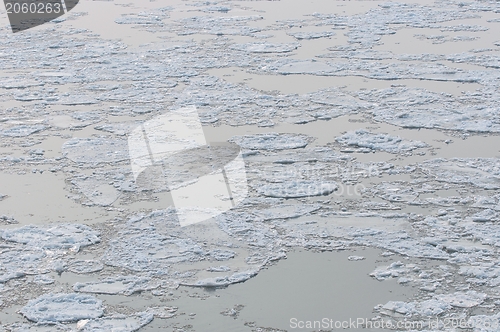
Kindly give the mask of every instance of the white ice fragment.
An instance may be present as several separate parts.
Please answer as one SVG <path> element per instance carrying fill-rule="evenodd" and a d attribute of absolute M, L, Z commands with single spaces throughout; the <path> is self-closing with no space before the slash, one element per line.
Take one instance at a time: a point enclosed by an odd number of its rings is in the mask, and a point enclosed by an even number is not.
<path fill-rule="evenodd" d="M 82 283 L 78 282 L 73 285 L 73 290 L 77 292 L 104 294 L 109 294 L 113 295 L 118 294 L 130 295 L 134 293 L 150 290 L 158 287 L 159 285 L 151 284 L 149 278 L 145 278 L 133 276 L 118 276 L 120 277 L 108 278 L 98 281 L 94 281 Z"/>
<path fill-rule="evenodd" d="M 408 303 L 401 301 L 389 301 L 381 308 L 384 310 L 395 312 L 404 315 L 412 316 L 411 315 L 415 310 L 415 305 L 412 303 Z"/>
<path fill-rule="evenodd" d="M 244 51 L 252 53 L 283 53 L 290 52 L 298 48 L 301 45 L 297 43 L 280 44 L 264 43 L 248 43 L 244 44 L 236 44 L 231 46 L 232 49 L 237 50 Z"/>
<path fill-rule="evenodd" d="M 479 212 L 478 212 L 471 216 L 473 222 L 485 222 L 498 221 L 499 219 L 498 212 L 495 211 L 491 209 L 485 209 Z"/>
<path fill-rule="evenodd" d="M 329 37 L 335 35 L 335 32 L 331 31 L 322 31 L 318 32 L 288 32 L 287 34 L 299 40 L 301 40 L 306 39 L 306 40 L 322 38 Z"/>
<path fill-rule="evenodd" d="M 451 309 L 450 305 L 442 301 L 434 299 L 418 302 L 390 301 L 382 306 L 383 313 L 388 315 L 392 315 L 394 313 L 400 314 L 409 317 L 416 315 L 430 317 L 439 315 Z"/>
<path fill-rule="evenodd" d="M 28 319 L 35 322 L 75 322 L 84 319 L 94 319 L 103 315 L 103 309 L 102 302 L 94 297 L 75 293 L 66 294 L 62 293 L 54 294 L 50 293 L 41 296 L 36 299 L 31 300 L 19 311 Z"/>
<path fill-rule="evenodd" d="M 162 21 L 162 17 L 155 16 L 149 15 L 125 15 L 116 19 L 115 18 L 115 23 L 120 24 L 124 24 L 145 25 L 161 25 Z"/>
<path fill-rule="evenodd" d="M 58 224 L 44 229 L 34 225 L 29 225 L 18 228 L 4 230 L 1 236 L 4 240 L 26 244 L 28 246 L 36 248 L 51 249 L 70 249 L 77 252 L 82 247 L 92 245 L 100 242 L 100 237 L 99 233 L 93 230 L 89 226 L 78 224 Z"/>
<path fill-rule="evenodd" d="M 54 283 L 55 281 L 56 280 L 51 277 L 46 275 L 41 274 L 34 277 L 33 282 L 34 282 L 38 284 L 46 285 Z"/>
<path fill-rule="evenodd" d="M 500 325 L 500 313 L 497 313 L 493 315 L 479 315 L 471 316 L 467 322 L 467 326 L 472 326 L 475 332 L 497 332 Z"/>
<path fill-rule="evenodd" d="M 63 155 L 74 162 L 85 163 L 98 163 L 117 162 L 127 160 L 129 159 L 128 150 L 126 142 L 121 140 L 100 138 L 73 138 L 63 144 L 62 149 Z"/>
<path fill-rule="evenodd" d="M 231 270 L 229 267 L 220 265 L 222 266 L 215 267 L 211 267 L 207 268 L 207 271 L 212 272 L 227 272 Z"/>
<path fill-rule="evenodd" d="M 99 318 L 86 321 L 79 321 L 79 332 L 134 332 L 139 330 L 153 320 L 154 316 L 152 313 L 146 312 L 141 312 L 129 316 L 116 314 L 112 316 Z"/>
<path fill-rule="evenodd" d="M 367 148 L 376 151 L 378 150 L 393 153 L 399 153 L 411 151 L 418 148 L 422 148 L 428 146 L 424 142 L 405 140 L 398 136 L 393 136 L 386 134 L 382 134 L 372 133 L 363 129 L 351 131 L 343 135 L 336 138 L 336 141 L 344 145 L 352 146 L 362 148 Z"/>
<path fill-rule="evenodd" d="M 486 189 L 500 189 L 500 159 L 496 158 L 454 158 L 452 159 L 434 159 L 423 162 L 419 166 L 427 173 L 435 177 L 437 181 L 459 184 L 471 184 Z"/>
<path fill-rule="evenodd" d="M 297 205 L 281 204 L 270 207 L 266 209 L 262 209 L 254 210 L 253 212 L 260 220 L 265 221 L 279 219 L 291 219 L 299 217 L 318 210 L 322 207 L 318 204 L 303 204 Z"/>
<path fill-rule="evenodd" d="M 14 126 L 4 130 L 0 132 L 2 135 L 12 137 L 23 137 L 28 136 L 32 134 L 37 133 L 46 129 L 46 126 L 42 125 L 17 125 L 19 126 Z"/>
<path fill-rule="evenodd" d="M 363 260 L 366 258 L 362 256 L 349 256 L 348 259 L 350 261 L 358 261 Z"/>
<path fill-rule="evenodd" d="M 483 293 L 479 293 L 475 291 L 469 291 L 465 293 L 461 292 L 457 292 L 452 294 L 445 294 L 435 296 L 439 300 L 449 304 L 455 307 L 468 308 L 476 306 L 484 302 L 487 297 L 487 295 Z"/>
<path fill-rule="evenodd" d="M 78 260 L 70 263 L 67 268 L 68 271 L 74 273 L 81 274 L 85 274 L 97 272 L 101 271 L 104 267 L 104 265 L 100 262 L 92 260 Z"/>
<path fill-rule="evenodd" d="M 249 271 L 238 272 L 228 276 L 221 277 L 211 278 L 200 280 L 193 284 L 183 284 L 183 285 L 195 287 L 227 287 L 228 285 L 243 282 L 251 278 L 256 275 L 257 275 L 258 271 L 256 270 L 247 270 Z"/>
<path fill-rule="evenodd" d="M 312 60 L 305 61 L 301 61 L 293 62 L 283 65 L 279 68 L 278 68 L 277 72 L 284 75 L 293 74 L 304 74 L 325 75 L 330 74 L 335 71 L 335 68 L 325 63 Z"/>
<path fill-rule="evenodd" d="M 282 183 L 271 183 L 260 185 L 255 188 L 262 195 L 270 197 L 283 198 L 295 198 L 315 196 L 328 195 L 338 189 L 338 185 L 334 182 L 307 180 L 299 180 L 295 181 L 289 181 Z"/>
<path fill-rule="evenodd" d="M 309 142 L 309 138 L 305 135 L 287 134 L 269 133 L 261 134 L 240 136 L 236 136 L 231 138 L 230 142 L 234 142 L 240 146 L 245 149 L 260 150 L 279 150 L 303 148 L 306 147 Z"/>

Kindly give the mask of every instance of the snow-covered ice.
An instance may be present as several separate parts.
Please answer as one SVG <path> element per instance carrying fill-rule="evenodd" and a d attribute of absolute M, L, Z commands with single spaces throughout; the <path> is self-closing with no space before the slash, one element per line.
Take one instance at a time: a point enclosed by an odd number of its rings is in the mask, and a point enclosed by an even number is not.
<path fill-rule="evenodd" d="M 94 319 L 103 316 L 103 310 L 102 301 L 92 296 L 74 293 L 60 293 L 56 294 L 46 294 L 28 302 L 28 304 L 21 309 L 21 313 L 28 319 L 35 322 L 75 322 L 84 319 Z"/>

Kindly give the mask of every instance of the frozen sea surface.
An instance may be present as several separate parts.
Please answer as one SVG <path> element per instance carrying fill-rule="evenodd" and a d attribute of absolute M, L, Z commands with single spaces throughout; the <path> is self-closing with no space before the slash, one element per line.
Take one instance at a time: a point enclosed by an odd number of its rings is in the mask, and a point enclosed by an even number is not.
<path fill-rule="evenodd" d="M 409 289 L 407 298 L 385 298 L 371 310 L 373 319 L 410 320 L 459 317 L 465 321 L 498 320 L 500 273 L 500 196 L 499 39 L 495 36 L 500 20 L 500 3 L 492 1 L 381 2 L 345 1 L 280 2 L 190 1 L 137 2 L 132 6 L 114 1 L 83 2 L 61 19 L 14 35 L 0 10 L 0 170 L 2 179 L 31 179 L 0 182 L 0 330 L 25 331 L 78 331 L 195 330 L 203 322 L 199 301 L 258 280 L 299 249 L 313 252 L 346 251 L 347 264 L 365 264 L 369 257 L 351 250 L 368 247 L 383 251 L 379 261 L 365 277 L 381 286 Z M 248 185 L 247 197 L 237 204 L 229 197 L 216 197 L 232 207 L 218 216 L 181 228 L 171 193 L 162 185 L 145 187 L 136 182 L 130 161 L 129 134 L 145 123 L 185 107 L 195 108 L 207 142 L 230 142 L 240 147 Z M 233 331 L 276 330 L 273 322 L 262 327 L 259 316 L 226 294 L 222 317 Z M 197 174 L 215 172 L 220 163 L 204 160 L 203 167 L 195 165 L 193 156 L 181 155 L 168 171 L 180 187 L 199 182 Z M 286 270 L 274 285 L 295 278 Z M 157 142 L 148 142 L 143 154 L 149 157 Z M 474 331 L 494 331 L 477 323 Z M 155 182 L 155 169 L 143 176 Z M 322 301 L 314 301 L 327 308 L 331 299 Z"/>

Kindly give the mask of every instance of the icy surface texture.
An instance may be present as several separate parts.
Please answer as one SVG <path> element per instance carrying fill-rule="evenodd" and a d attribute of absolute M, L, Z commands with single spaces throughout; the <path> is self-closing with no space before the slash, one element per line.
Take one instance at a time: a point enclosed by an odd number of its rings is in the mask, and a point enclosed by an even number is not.
<path fill-rule="evenodd" d="M 493 1 L 446 1 L 419 3 L 387 2 L 329 10 L 310 8 L 287 12 L 279 2 L 186 1 L 168 5 L 150 1 L 146 7 L 113 4 L 106 25 L 123 34 L 122 41 L 95 27 L 75 28 L 71 22 L 92 22 L 91 11 L 72 14 L 54 23 L 16 35 L 6 27 L 0 28 L 0 183 L 19 177 L 53 175 L 60 183 L 60 193 L 54 193 L 52 183 L 42 185 L 47 200 L 30 201 L 37 188 L 7 182 L 0 194 L 0 309 L 12 312 L 20 309 L 29 322 L 17 314 L 15 323 L 2 323 L 1 329 L 17 331 L 73 331 L 76 327 L 82 331 L 135 331 L 150 323 L 153 316 L 173 319 L 176 311 L 130 307 L 106 303 L 106 313 L 100 299 L 154 299 L 176 301 L 178 286 L 195 293 L 202 288 L 228 287 L 249 280 L 296 248 L 318 251 L 348 250 L 353 247 L 373 247 L 398 257 L 373 269 L 370 277 L 384 283 L 390 280 L 416 289 L 416 298 L 381 303 L 375 310 L 392 319 L 462 317 L 466 320 L 499 320 L 500 250 L 500 162 L 498 151 L 500 127 L 499 38 L 490 37 L 498 30 L 500 3 Z M 168 192 L 162 188 L 149 189 L 137 185 L 131 168 L 127 140 L 131 131 L 147 121 L 184 107 L 195 107 L 208 137 L 240 145 L 248 178 L 248 196 L 237 207 L 193 227 L 180 227 Z M 173 170 L 183 183 L 195 169 L 186 159 L 178 158 L 185 169 Z M 48 220 L 38 216 L 49 210 L 57 212 Z M 352 255 L 348 264 L 359 264 L 362 256 Z M 477 324 L 475 331 L 497 331 Z"/>
<path fill-rule="evenodd" d="M 88 319 L 97 318 L 103 315 L 103 309 L 101 301 L 91 296 L 72 293 L 67 294 L 61 293 L 59 294 L 47 294 L 28 302 L 28 304 L 21 309 L 21 313 L 27 318 L 32 321 L 39 322 L 74 322 L 83 319 Z"/>
<path fill-rule="evenodd" d="M 2 232 L 2 238 L 5 240 L 25 244 L 29 247 L 32 247 L 46 249 L 70 249 L 73 251 L 78 251 L 82 247 L 92 245 L 100 242 L 99 233 L 95 232 L 89 226 L 74 224 L 59 224 L 52 227 L 44 229 L 32 225 L 10 230 L 6 230 Z"/>
<path fill-rule="evenodd" d="M 282 134 L 272 133 L 268 133 L 266 134 L 257 135 L 249 136 L 237 137 L 231 138 L 235 143 L 246 149 L 261 150 L 277 150 L 290 149 L 303 148 L 307 146 L 308 142 L 307 138 L 299 135 Z"/>
<path fill-rule="evenodd" d="M 98 332 L 112 331 L 121 332 L 132 332 L 140 330 L 144 326 L 150 323 L 153 319 L 153 314 L 145 312 L 141 312 L 131 316 L 122 315 L 118 315 L 90 320 L 81 320 L 77 325 L 79 331 Z"/>
<path fill-rule="evenodd" d="M 336 138 L 336 141 L 344 145 L 352 146 L 360 148 L 364 148 L 370 150 L 378 150 L 393 153 L 398 153 L 410 151 L 419 148 L 426 147 L 425 143 L 417 141 L 412 141 L 404 140 L 400 137 L 396 136 L 392 136 L 385 134 L 375 134 L 365 130 L 361 129 L 356 131 L 347 133 L 341 136 Z"/>

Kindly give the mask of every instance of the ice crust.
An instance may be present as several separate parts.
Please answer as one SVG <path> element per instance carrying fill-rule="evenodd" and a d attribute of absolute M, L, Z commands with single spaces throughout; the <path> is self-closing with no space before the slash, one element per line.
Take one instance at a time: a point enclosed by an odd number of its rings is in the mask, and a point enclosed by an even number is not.
<path fill-rule="evenodd" d="M 137 331 L 151 322 L 154 318 L 153 314 L 145 312 L 141 312 L 134 315 L 129 316 L 123 315 L 117 315 L 95 319 L 89 320 L 82 320 L 78 322 L 77 327 L 79 327 L 79 331 L 94 332 L 106 332 L 110 331 L 117 332 L 132 332 Z"/>
<path fill-rule="evenodd" d="M 260 43 L 250 43 L 246 44 L 236 44 L 232 46 L 232 49 L 242 51 L 253 53 L 283 53 L 290 52 L 298 48 L 301 45 L 297 43 L 286 44 L 282 44 Z"/>
<path fill-rule="evenodd" d="M 484 41 L 483 32 L 497 24 L 500 7 L 496 1 L 449 1 L 432 4 L 382 3 L 359 14 L 309 13 L 286 20 L 269 19 L 265 10 L 254 16 L 234 2 L 197 2 L 178 20 L 169 19 L 170 11 L 186 8 L 161 8 L 112 18 L 115 23 L 145 34 L 161 36 L 161 42 L 133 47 L 118 40 L 105 39 L 89 30 L 70 28 L 57 23 L 22 34 L 11 34 L 6 27 L 0 29 L 0 71 L 7 73 L 0 80 L 0 102 L 6 105 L 0 112 L 0 135 L 13 153 L 0 156 L 0 169 L 6 172 L 53 172 L 64 178 L 68 196 L 83 207 L 114 216 L 97 227 L 75 224 L 27 225 L 20 215 L 1 216 L 0 306 L 23 305 L 22 313 L 32 321 L 56 323 L 50 326 L 25 324 L 12 325 L 13 331 L 69 331 L 68 320 L 80 325 L 83 331 L 134 331 L 151 322 L 151 311 L 120 316 L 111 312 L 104 317 L 101 303 L 86 293 L 130 296 L 140 292 L 161 296 L 165 286 L 223 287 L 255 277 L 262 267 L 285 257 L 290 248 L 328 251 L 367 246 L 385 250 L 387 255 L 398 254 L 420 262 L 415 264 L 399 258 L 387 266 L 378 266 L 370 275 L 381 282 L 389 279 L 419 288 L 419 299 L 383 304 L 380 312 L 393 318 L 459 315 L 469 320 L 482 319 L 473 312 L 479 306 L 496 310 L 500 279 L 498 254 L 500 245 L 499 159 L 494 156 L 437 158 L 441 147 L 464 138 L 483 135 L 486 142 L 499 132 L 499 41 L 488 41 L 484 48 L 474 48 L 477 42 Z M 133 182 L 126 139 L 130 129 L 169 110 L 196 105 L 203 126 L 251 126 L 261 133 L 239 133 L 230 140 L 242 147 L 249 178 L 249 196 L 239 207 L 206 222 L 202 232 L 180 227 L 168 204 L 139 213 L 129 207 L 141 204 L 152 206 L 160 201 L 158 193 L 139 189 Z M 263 91 L 219 77 L 218 70 L 242 70 L 264 79 L 268 76 L 328 76 L 331 80 L 358 78 L 381 84 L 360 91 L 336 86 L 305 93 Z M 287 133 L 282 124 L 306 131 L 313 122 L 342 121 L 346 119 L 403 130 L 399 135 L 363 125 L 346 128 L 347 133 Z M 391 36 L 408 32 L 420 44 L 430 45 L 431 51 L 387 49 Z M 62 283 L 48 272 L 75 273 L 86 279 L 72 285 L 75 294 L 58 294 Z M 407 130 L 424 128 L 451 138 L 446 143 L 422 136 L 422 142 L 406 139 Z M 335 45 L 304 57 L 305 46 L 336 35 Z M 30 302 L 26 287 L 42 288 L 52 292 Z M 62 142 L 62 154 L 46 147 L 50 139 Z M 470 23 L 488 14 L 488 23 Z M 328 146 L 312 145 L 328 136 Z M 1 204 L 9 204 L 11 197 L 0 195 Z M 380 151 L 399 154 L 386 159 Z M 495 331 L 484 326 L 474 331 Z M 374 152 L 369 155 L 358 156 L 357 152 Z M 358 193 L 348 194 L 358 184 Z M 70 14 L 68 21 L 82 16 Z"/>
<path fill-rule="evenodd" d="M 293 149 L 302 148 L 306 147 L 309 142 L 306 136 L 300 135 L 285 134 L 271 133 L 255 135 L 249 135 L 237 137 L 234 137 L 230 140 L 241 146 L 242 148 L 254 150 L 274 150 Z"/>
<path fill-rule="evenodd" d="M 57 294 L 46 294 L 28 302 L 28 304 L 21 309 L 21 313 L 28 319 L 35 322 L 75 322 L 84 319 L 94 319 L 103 315 L 103 309 L 102 302 L 94 297 L 75 293 L 61 293 Z"/>
<path fill-rule="evenodd" d="M 418 148 L 422 148 L 428 146 L 424 143 L 419 141 L 413 141 L 405 140 L 398 136 L 393 136 L 385 134 L 376 134 L 362 129 L 350 132 L 336 138 L 336 141 L 344 145 L 352 146 L 360 148 L 365 148 L 371 150 L 378 150 L 393 153 L 398 153 L 407 152 Z"/>
<path fill-rule="evenodd" d="M 153 289 L 159 286 L 157 285 L 149 285 L 150 280 L 146 278 L 140 278 L 132 276 L 128 277 L 124 276 L 119 276 L 121 277 L 109 278 L 97 282 L 77 283 L 73 285 L 73 290 L 77 292 L 104 294 L 119 294 L 130 295 L 134 293 Z"/>
<path fill-rule="evenodd" d="M 128 159 L 128 150 L 125 142 L 124 141 L 101 138 L 92 139 L 92 138 L 83 139 L 75 138 L 64 143 L 63 148 L 62 146 L 63 153 L 66 157 L 75 162 L 82 163 L 103 163 L 123 161 Z"/>
<path fill-rule="evenodd" d="M 5 240 L 24 244 L 29 247 L 45 249 L 70 249 L 73 251 L 78 252 L 80 248 L 95 244 L 100 242 L 99 233 L 94 231 L 88 226 L 77 224 L 59 224 L 49 228 L 40 228 L 33 225 L 25 226 L 15 229 L 4 230 L 0 236 Z"/>
<path fill-rule="evenodd" d="M 382 306 L 382 310 L 386 310 L 385 314 L 391 314 L 391 312 L 401 314 L 410 317 L 413 315 L 417 315 L 425 317 L 439 316 L 448 311 L 454 307 L 473 307 L 482 303 L 486 297 L 486 295 L 472 291 L 466 292 L 468 293 L 458 292 L 451 294 L 439 295 L 432 299 L 420 302 L 413 302 L 391 301 Z"/>

